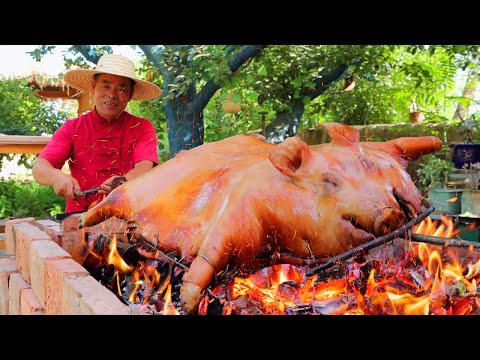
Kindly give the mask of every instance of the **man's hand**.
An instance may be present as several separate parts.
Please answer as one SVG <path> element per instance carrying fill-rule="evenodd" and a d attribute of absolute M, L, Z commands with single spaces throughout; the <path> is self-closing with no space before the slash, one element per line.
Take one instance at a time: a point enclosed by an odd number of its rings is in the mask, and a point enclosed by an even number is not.
<path fill-rule="evenodd" d="M 105 181 L 100 185 L 101 189 L 101 190 L 98 191 L 98 194 L 107 194 L 120 185 L 124 182 L 126 182 L 126 178 L 123 176 L 118 176 L 116 175 L 111 177 Z"/>
<path fill-rule="evenodd" d="M 55 168 L 49 161 L 39 156 L 35 162 L 32 171 L 34 178 L 39 184 L 52 187 L 54 191 L 57 195 L 72 199 L 75 199 L 74 190 L 81 190 L 78 181 L 70 175 L 63 172 L 59 169 Z"/>
<path fill-rule="evenodd" d="M 80 190 L 80 186 L 77 180 L 70 175 L 66 174 L 61 171 L 55 173 L 55 175 L 52 180 L 53 182 L 52 186 L 54 191 L 57 195 L 72 199 L 73 199 L 77 196 L 74 194 L 74 190 Z"/>

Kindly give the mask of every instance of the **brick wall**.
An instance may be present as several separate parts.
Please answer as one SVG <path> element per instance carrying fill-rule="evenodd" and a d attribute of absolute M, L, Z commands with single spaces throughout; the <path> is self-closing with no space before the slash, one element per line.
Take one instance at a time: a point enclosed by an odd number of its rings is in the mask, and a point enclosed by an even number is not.
<path fill-rule="evenodd" d="M 87 270 L 80 265 L 88 254 L 87 250 L 84 244 L 84 230 L 77 230 L 78 215 L 73 215 L 65 219 L 61 225 L 53 220 L 37 220 L 31 218 L 8 220 L 5 226 L 6 257 L 0 259 L 0 314 L 5 315 L 78 315 L 110 314 L 121 315 L 140 314 L 135 310 L 130 308 L 124 304 L 108 289 L 91 276 Z M 108 223 L 101 225 L 109 227 Z"/>

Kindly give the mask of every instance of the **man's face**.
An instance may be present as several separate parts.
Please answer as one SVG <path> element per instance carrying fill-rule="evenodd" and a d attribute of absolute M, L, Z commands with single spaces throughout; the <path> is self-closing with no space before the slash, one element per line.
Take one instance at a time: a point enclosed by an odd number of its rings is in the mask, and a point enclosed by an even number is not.
<path fill-rule="evenodd" d="M 93 85 L 96 109 L 100 116 L 109 121 L 115 120 L 126 107 L 133 94 L 133 88 L 130 79 L 116 75 L 106 74 L 100 74 L 94 82 Z"/>

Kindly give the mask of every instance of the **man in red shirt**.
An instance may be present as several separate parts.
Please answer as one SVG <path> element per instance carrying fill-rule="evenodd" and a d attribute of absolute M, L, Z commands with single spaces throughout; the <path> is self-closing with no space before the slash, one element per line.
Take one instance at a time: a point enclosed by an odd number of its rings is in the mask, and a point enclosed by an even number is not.
<path fill-rule="evenodd" d="M 146 172 L 158 164 L 157 140 L 155 128 L 149 120 L 131 115 L 124 110 L 130 100 L 146 100 L 155 98 L 161 95 L 161 90 L 156 84 L 136 78 L 134 65 L 132 61 L 120 55 L 109 54 L 101 56 L 94 70 L 79 69 L 68 71 L 64 77 L 65 82 L 71 86 L 86 91 L 91 91 L 95 101 L 95 107 L 89 112 L 77 118 L 67 120 L 55 133 L 50 141 L 36 159 L 33 169 L 33 176 L 38 183 L 52 187 L 57 195 L 66 197 L 65 213 L 84 211 L 90 206 L 102 199 L 111 189 L 112 179 L 123 175 L 127 181 Z M 101 186 L 101 191 L 84 197 L 74 195 L 79 191 L 89 189 Z M 71 175 L 60 170 L 67 160 Z"/>

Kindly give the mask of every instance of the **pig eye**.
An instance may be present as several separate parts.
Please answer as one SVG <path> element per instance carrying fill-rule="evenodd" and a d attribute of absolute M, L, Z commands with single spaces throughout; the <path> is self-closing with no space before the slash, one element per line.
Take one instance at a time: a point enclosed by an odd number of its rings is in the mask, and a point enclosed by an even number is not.
<path fill-rule="evenodd" d="M 335 175 L 331 174 L 324 174 L 322 177 L 322 182 L 327 186 L 333 188 L 337 188 L 339 185 L 339 180 Z"/>

